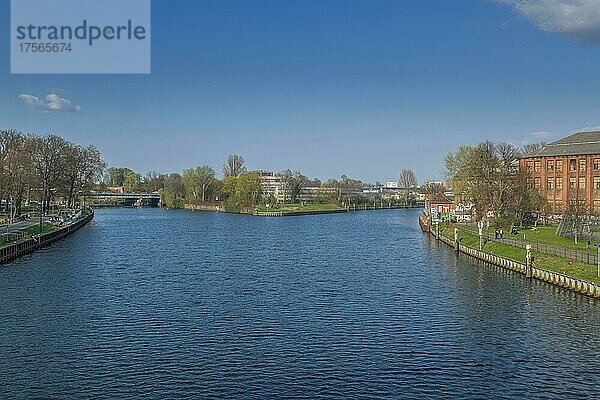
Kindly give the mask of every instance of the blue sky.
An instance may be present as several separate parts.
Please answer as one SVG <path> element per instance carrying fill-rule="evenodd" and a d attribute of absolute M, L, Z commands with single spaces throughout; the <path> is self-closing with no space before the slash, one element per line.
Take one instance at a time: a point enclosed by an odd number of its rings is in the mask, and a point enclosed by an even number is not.
<path fill-rule="evenodd" d="M 402 168 L 413 168 L 420 181 L 442 177 L 443 155 L 462 143 L 475 143 L 487 139 L 518 144 L 556 139 L 576 129 L 600 125 L 600 34 L 600 3 L 590 0 L 506 0 L 408 1 L 386 0 L 305 0 L 301 1 L 253 0 L 152 1 L 152 73 L 148 75 L 10 75 L 8 28 L 0 41 L 0 127 L 30 132 L 55 133 L 80 144 L 96 144 L 111 166 L 126 166 L 141 171 L 171 172 L 206 163 L 219 171 L 228 153 L 243 154 L 250 168 L 281 170 L 288 168 L 323 179 L 344 174 L 371 182 L 395 180 Z M 44 99 L 49 94 L 57 95 L 54 112 L 28 106 L 22 94 Z M 0 0 L 0 25 L 9 27 L 9 1 Z"/>

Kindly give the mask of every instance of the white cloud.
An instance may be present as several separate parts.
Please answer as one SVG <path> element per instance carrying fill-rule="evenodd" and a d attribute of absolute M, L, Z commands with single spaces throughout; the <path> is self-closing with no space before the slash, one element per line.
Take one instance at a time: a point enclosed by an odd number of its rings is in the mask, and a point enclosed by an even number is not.
<path fill-rule="evenodd" d="M 583 42 L 590 43 L 600 44 L 600 0 L 497 0 L 498 2 L 509 4 L 520 14 L 534 22 L 539 29 L 550 32 L 555 32 L 563 34 Z"/>
<path fill-rule="evenodd" d="M 72 103 L 71 101 L 64 98 L 55 93 L 47 94 L 44 100 L 30 94 L 26 94 L 22 93 L 17 97 L 30 107 L 39 111 L 48 112 L 52 111 L 55 112 L 69 112 L 78 113 L 82 111 L 81 107 Z"/>

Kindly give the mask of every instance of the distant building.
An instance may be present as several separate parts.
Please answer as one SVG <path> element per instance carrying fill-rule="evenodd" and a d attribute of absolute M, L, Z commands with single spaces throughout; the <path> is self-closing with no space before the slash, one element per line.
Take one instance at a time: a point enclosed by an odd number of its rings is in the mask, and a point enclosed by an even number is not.
<path fill-rule="evenodd" d="M 426 181 L 424 186 L 433 185 L 438 185 L 447 188 L 447 182 L 445 181 Z"/>
<path fill-rule="evenodd" d="M 386 188 L 390 189 L 391 188 L 399 188 L 400 186 L 399 187 L 399 182 L 387 182 L 386 184 Z"/>
<path fill-rule="evenodd" d="M 117 193 L 121 194 L 125 193 L 125 190 L 123 186 L 115 186 L 113 187 L 107 187 L 107 191 L 113 193 Z"/>
<path fill-rule="evenodd" d="M 283 202 L 291 200 L 289 194 L 285 192 L 283 181 L 281 176 L 274 172 L 266 171 L 259 171 L 259 181 L 262 191 L 262 196 L 266 199 L 271 199 L 277 202 Z M 340 189 L 336 188 L 318 187 L 306 187 L 301 188 L 296 200 L 300 202 L 315 203 L 327 201 L 333 199 L 337 200 L 340 195 Z"/>
<path fill-rule="evenodd" d="M 600 212 L 600 131 L 588 131 L 576 133 L 544 146 L 540 151 L 523 156 L 520 160 L 520 168 L 529 174 L 527 182 L 529 187 L 537 189 L 548 201 L 555 212 L 564 212 L 567 208 L 570 201 L 579 190 L 585 200 L 586 208 L 591 212 Z"/>
<path fill-rule="evenodd" d="M 336 188 L 328 187 L 305 187 L 300 189 L 300 192 L 297 198 L 297 200 L 301 202 L 314 203 L 320 203 L 333 200 L 336 201 L 340 196 L 340 189 Z"/>
<path fill-rule="evenodd" d="M 269 199 L 273 199 L 276 201 L 284 201 L 284 194 L 282 181 L 282 177 L 273 172 L 267 171 L 259 171 L 259 181 L 262 191 L 262 197 Z"/>

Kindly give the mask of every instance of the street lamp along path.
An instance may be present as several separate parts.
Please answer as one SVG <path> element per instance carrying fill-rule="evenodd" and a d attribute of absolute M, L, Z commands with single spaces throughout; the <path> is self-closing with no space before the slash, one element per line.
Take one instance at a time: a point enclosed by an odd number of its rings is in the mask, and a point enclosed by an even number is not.
<path fill-rule="evenodd" d="M 600 277 L 600 243 L 594 243 L 594 247 L 598 249 L 598 254 L 597 259 L 598 263 L 597 268 L 597 276 Z"/>

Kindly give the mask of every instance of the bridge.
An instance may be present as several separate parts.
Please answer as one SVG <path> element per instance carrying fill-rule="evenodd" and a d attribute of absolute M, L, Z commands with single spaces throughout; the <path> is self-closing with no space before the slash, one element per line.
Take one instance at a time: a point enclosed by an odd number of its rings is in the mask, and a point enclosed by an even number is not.
<path fill-rule="evenodd" d="M 125 193 L 104 192 L 100 193 L 89 193 L 85 198 L 94 206 L 141 206 L 158 207 L 160 204 L 160 195 L 157 193 Z"/>

